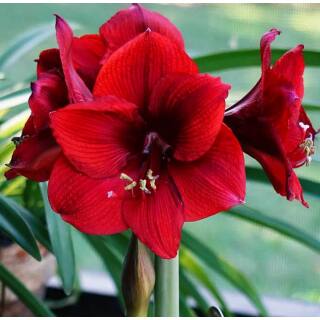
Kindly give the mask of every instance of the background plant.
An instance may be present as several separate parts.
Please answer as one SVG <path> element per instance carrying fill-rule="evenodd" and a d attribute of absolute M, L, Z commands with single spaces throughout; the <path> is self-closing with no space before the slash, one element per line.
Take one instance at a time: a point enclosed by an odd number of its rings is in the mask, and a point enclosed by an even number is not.
<path fill-rule="evenodd" d="M 263 305 L 258 288 L 272 292 L 272 285 L 286 278 L 292 287 L 282 287 L 278 293 L 308 299 L 320 300 L 319 283 L 316 266 L 319 261 L 320 243 L 319 237 L 320 223 L 319 211 L 320 181 L 320 160 L 318 152 L 311 167 L 298 170 L 310 209 L 306 210 L 298 203 L 287 202 L 275 194 L 260 167 L 254 160 L 247 158 L 248 193 L 246 206 L 235 208 L 205 221 L 187 225 L 184 229 L 180 261 L 181 267 L 181 288 L 180 315 L 194 314 L 185 301 L 187 297 L 193 297 L 199 307 L 205 314 L 209 306 L 199 286 L 205 287 L 216 300 L 226 315 L 231 314 L 220 289 L 228 287 L 243 293 L 262 315 L 267 313 Z M 275 44 L 283 48 L 273 50 L 275 59 L 288 48 L 300 42 L 305 43 L 306 77 L 306 95 L 304 103 L 317 129 L 320 125 L 320 99 L 317 79 L 319 75 L 320 53 L 312 27 L 320 16 L 315 7 L 302 7 L 293 9 L 289 19 L 285 19 L 287 6 L 272 6 L 218 5 L 186 7 L 152 5 L 151 8 L 163 13 L 183 31 L 189 53 L 194 57 L 202 72 L 222 75 L 223 80 L 233 85 L 233 94 L 229 100 L 229 105 L 250 88 L 258 78 L 260 61 L 259 50 L 245 48 L 258 48 L 258 42 L 262 33 L 274 26 L 282 30 L 284 34 Z M 0 90 L 0 164 L 8 162 L 13 148 L 12 137 L 18 135 L 28 115 L 27 100 L 30 93 L 29 83 L 34 77 L 35 65 L 30 64 L 40 50 L 54 44 L 53 12 L 57 12 L 74 22 L 72 26 L 91 32 L 121 5 L 1 5 L 1 23 L 12 26 L 12 21 L 3 14 L 10 11 L 16 22 L 19 13 L 25 12 L 25 20 L 14 24 L 10 34 L 0 34 L 0 69 L 1 73 Z M 37 185 L 20 177 L 9 182 L 1 178 L 0 187 L 0 229 L 36 259 L 41 259 L 36 240 L 47 248 L 57 257 L 58 269 L 66 293 L 70 293 L 76 283 L 78 266 L 84 264 L 83 258 L 78 254 L 79 243 L 88 243 L 88 253 L 96 252 L 119 289 L 120 285 L 120 272 L 130 233 L 115 236 L 97 237 L 82 235 L 61 221 L 60 217 L 52 212 L 46 198 L 46 184 Z M 0 279 L 17 294 L 24 303 L 37 315 L 51 315 L 44 302 L 37 300 L 4 266 L 0 264 Z M 271 268 L 276 271 L 268 273 L 268 281 L 264 281 L 265 271 Z M 248 18 L 255 27 L 248 27 Z M 296 269 L 285 265 L 297 264 Z M 1 176 L 6 169 L 1 165 Z"/>

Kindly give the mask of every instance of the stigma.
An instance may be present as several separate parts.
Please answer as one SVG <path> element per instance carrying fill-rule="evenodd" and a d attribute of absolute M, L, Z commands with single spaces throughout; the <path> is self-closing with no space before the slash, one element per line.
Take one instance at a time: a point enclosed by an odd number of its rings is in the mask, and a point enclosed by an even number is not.
<path fill-rule="evenodd" d="M 311 133 L 310 136 L 304 140 L 302 144 L 300 144 L 301 149 L 302 148 L 306 155 L 306 166 L 309 166 L 312 160 L 312 157 L 315 153 L 315 148 L 314 144 Z"/>

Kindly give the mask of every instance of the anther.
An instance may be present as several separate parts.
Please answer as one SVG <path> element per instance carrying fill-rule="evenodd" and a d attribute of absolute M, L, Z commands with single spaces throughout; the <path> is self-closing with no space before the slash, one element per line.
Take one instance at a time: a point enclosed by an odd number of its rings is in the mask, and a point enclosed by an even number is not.
<path fill-rule="evenodd" d="M 123 189 L 127 191 L 132 190 L 137 186 L 137 182 L 133 181 L 128 185 L 124 187 L 125 188 Z"/>
<path fill-rule="evenodd" d="M 150 190 L 146 187 L 147 181 L 146 179 L 140 179 L 139 183 L 140 185 L 140 189 L 147 194 L 151 194 Z"/>
<path fill-rule="evenodd" d="M 146 175 L 149 180 L 155 180 L 159 178 L 159 175 L 153 176 L 153 173 L 152 169 L 148 169 L 147 174 L 148 175 Z"/>
<path fill-rule="evenodd" d="M 124 173 L 121 173 L 120 175 L 120 179 L 123 180 L 133 182 L 134 181 L 131 177 Z"/>
<path fill-rule="evenodd" d="M 160 175 L 153 176 L 153 172 L 150 168 L 147 172 L 146 177 L 147 175 L 147 177 L 150 181 L 150 186 L 155 192 L 156 188 L 157 190 L 155 182 L 157 178 L 158 180 L 159 176 Z"/>
<path fill-rule="evenodd" d="M 306 154 L 307 158 L 306 159 L 306 166 L 309 166 L 312 160 L 312 154 L 313 156 L 315 152 L 315 148 L 314 143 L 312 137 L 312 135 L 309 136 L 309 137 L 304 140 L 302 144 L 300 144 L 300 146 Z"/>

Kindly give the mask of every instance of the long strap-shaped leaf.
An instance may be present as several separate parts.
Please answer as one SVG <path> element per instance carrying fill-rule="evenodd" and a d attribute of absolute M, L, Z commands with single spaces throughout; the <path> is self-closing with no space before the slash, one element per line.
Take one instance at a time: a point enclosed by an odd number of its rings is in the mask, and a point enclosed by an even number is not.
<path fill-rule="evenodd" d="M 188 232 L 184 230 L 183 234 L 182 243 L 189 249 L 202 261 L 210 268 L 217 272 L 234 286 L 244 293 L 256 307 L 259 311 L 262 316 L 267 316 L 267 311 L 262 302 L 258 293 L 246 276 L 233 266 L 221 258 L 209 247 L 197 239 Z"/>
<path fill-rule="evenodd" d="M 51 243 L 52 247 L 52 251 L 56 258 L 58 266 L 58 270 L 62 280 L 64 290 L 66 294 L 70 294 L 73 288 L 75 281 L 75 257 L 73 244 L 71 236 L 71 227 L 61 219 L 61 217 L 52 210 L 50 205 L 48 201 L 47 190 L 47 183 L 40 183 L 40 187 L 44 203 L 46 215 L 46 219 Z"/>
<path fill-rule="evenodd" d="M 180 251 L 180 260 L 181 264 L 184 268 L 185 271 L 182 269 L 179 271 L 185 273 L 183 281 L 187 281 L 187 285 L 189 290 L 194 289 L 192 292 L 194 297 L 199 303 L 203 309 L 203 300 L 200 299 L 201 295 L 193 286 L 193 283 L 188 278 L 187 272 L 193 275 L 194 278 L 197 279 L 197 282 L 206 288 L 216 299 L 219 303 L 223 311 L 226 316 L 231 316 L 231 312 L 228 307 L 223 297 L 220 293 L 218 289 L 211 280 L 206 273 L 206 272 L 200 264 L 194 257 L 188 249 L 182 248 Z M 206 309 L 202 310 L 206 313 L 210 306 L 205 305 Z"/>
<path fill-rule="evenodd" d="M 256 66 L 260 66 L 261 62 L 259 49 L 245 49 L 241 50 L 238 50 L 216 53 L 198 57 L 194 58 L 195 61 L 199 67 L 200 72 L 209 72 L 238 68 Z M 308 50 L 304 50 L 304 54 L 305 60 L 307 66 L 320 66 L 320 52 Z M 272 49 L 272 55 L 273 59 L 277 59 L 289 49 Z"/>
<path fill-rule="evenodd" d="M 35 316 L 41 316 L 50 317 L 55 315 L 35 296 L 8 270 L 0 263 L 0 280 L 15 293 L 20 300 L 24 303 Z"/>
<path fill-rule="evenodd" d="M 44 225 L 42 221 L 28 210 L 21 206 L 16 202 L 13 200 L 9 198 L 7 198 L 8 203 L 12 205 L 21 215 L 27 223 L 28 225 L 32 231 L 35 237 L 47 250 L 52 251 L 49 235 L 47 227 Z"/>
<path fill-rule="evenodd" d="M 19 210 L 11 203 L 9 199 L 4 196 L 0 195 L 0 229 L 10 236 L 14 241 L 18 244 L 32 256 L 36 259 L 40 261 L 41 257 L 36 241 L 35 237 L 32 231 L 21 214 Z"/>
<path fill-rule="evenodd" d="M 258 211 L 253 209 L 246 206 L 240 206 L 230 210 L 225 213 L 248 221 L 268 228 L 299 242 L 300 243 L 305 245 L 311 249 L 320 252 L 320 241 L 311 236 L 307 233 L 294 226 L 280 220 L 276 218 L 268 216 Z"/>

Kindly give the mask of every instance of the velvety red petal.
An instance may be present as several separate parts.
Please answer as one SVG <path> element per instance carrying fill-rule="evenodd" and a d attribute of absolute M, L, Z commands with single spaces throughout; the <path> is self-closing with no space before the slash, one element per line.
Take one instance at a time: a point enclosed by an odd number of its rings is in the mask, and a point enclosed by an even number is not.
<path fill-rule="evenodd" d="M 50 72 L 52 73 L 61 74 L 62 76 L 62 67 L 60 57 L 59 49 L 53 48 L 52 49 L 48 49 L 41 52 L 39 57 L 40 58 L 36 60 L 37 64 L 37 76 L 39 77 L 42 73 L 46 73 Z"/>
<path fill-rule="evenodd" d="M 121 214 L 121 200 L 120 193 L 124 192 L 118 177 L 111 179 L 93 179 L 76 171 L 63 156 L 60 156 L 54 167 L 49 181 L 48 194 L 50 203 L 54 211 L 60 214 L 65 221 L 71 224 L 80 231 L 90 234 L 95 234 L 106 235 L 121 232 L 128 228 L 123 221 Z"/>
<path fill-rule="evenodd" d="M 22 136 L 30 136 L 36 134 L 36 131 L 34 126 L 33 117 L 34 116 L 30 115 L 25 124 L 23 129 L 22 130 Z"/>
<path fill-rule="evenodd" d="M 29 99 L 29 105 L 32 112 L 34 126 L 37 131 L 49 127 L 49 112 L 55 110 L 68 104 L 68 100 L 67 89 L 64 82 L 61 77 L 53 73 L 42 73 L 36 81 L 31 84 L 32 93 Z"/>
<path fill-rule="evenodd" d="M 223 125 L 211 149 L 201 158 L 196 161 L 190 163 L 173 161 L 169 166 L 169 172 L 173 179 L 181 196 L 184 206 L 186 221 L 196 221 L 226 210 L 234 206 L 244 203 L 245 195 L 245 167 L 243 154 L 239 143 L 231 131 L 227 126 Z"/>
<path fill-rule="evenodd" d="M 200 157 L 211 148 L 215 138 L 221 128 L 225 107 L 225 102 L 230 86 L 222 83 L 219 78 L 215 78 L 208 75 L 173 75 L 165 77 L 157 84 L 150 99 L 149 109 L 155 129 L 173 149 L 173 155 L 175 159 L 187 161 L 191 161 Z"/>
<path fill-rule="evenodd" d="M 183 38 L 179 30 L 168 19 L 156 12 L 147 9 L 138 4 L 133 4 L 127 9 L 121 10 L 118 12 L 110 19 L 100 27 L 100 33 L 107 44 L 108 49 L 106 55 L 106 59 L 116 50 L 124 44 L 149 28 L 153 31 L 159 33 L 173 41 L 183 49 L 184 49 L 184 43 Z"/>
<path fill-rule="evenodd" d="M 100 63 L 105 53 L 106 49 L 105 45 L 102 39 L 99 35 L 89 34 L 91 35 L 85 35 L 81 37 L 74 37 L 72 45 L 72 56 L 74 65 L 77 71 L 80 76 L 85 82 L 89 89 L 92 89 L 96 79 L 96 77 L 101 67 Z"/>
<path fill-rule="evenodd" d="M 146 31 L 123 46 L 110 57 L 99 72 L 94 89 L 94 96 L 101 96 L 112 95 L 123 98 L 141 107 L 147 107 L 149 97 L 153 88 L 159 79 L 164 76 L 171 73 L 197 73 L 197 67 L 190 57 L 179 47 L 167 38 L 155 32 Z"/>
<path fill-rule="evenodd" d="M 157 181 L 157 189 L 155 193 L 150 195 L 142 193 L 135 197 L 131 197 L 124 201 L 123 206 L 123 216 L 126 223 L 143 243 L 147 245 L 155 254 L 163 258 L 168 259 L 175 257 L 180 243 L 182 225 L 184 221 L 183 208 L 182 204 L 177 194 L 174 186 L 168 177 L 163 173 Z"/>
<path fill-rule="evenodd" d="M 137 112 L 137 107 L 123 100 L 120 100 L 114 97 L 107 97 L 101 100 L 72 105 L 51 113 L 51 123 L 55 138 L 61 146 L 65 155 L 78 170 L 92 177 L 100 178 L 118 174 L 130 158 L 134 155 L 136 148 L 140 147 L 140 153 L 142 149 L 143 138 L 141 129 L 143 125 L 142 121 Z"/>
<path fill-rule="evenodd" d="M 280 31 L 276 29 L 273 28 L 262 36 L 260 43 L 260 50 L 262 65 L 262 76 L 263 78 L 265 72 L 270 68 L 271 62 L 271 44 L 280 33 Z"/>
<path fill-rule="evenodd" d="M 22 138 L 21 142 L 17 146 L 14 152 L 10 163 L 8 166 L 21 175 L 35 181 L 44 181 L 48 180 L 54 163 L 60 153 L 60 149 L 53 138 L 49 129 L 47 129 L 36 135 Z"/>
<path fill-rule="evenodd" d="M 69 98 L 70 102 L 77 102 L 88 101 L 92 99 L 92 95 L 87 87 L 76 71 L 73 63 L 72 56 L 73 33 L 69 25 L 60 17 L 56 15 L 56 36 L 60 51 L 60 55 L 61 61 L 66 83 L 68 88 L 69 94 Z"/>
<path fill-rule="evenodd" d="M 308 207 L 308 203 L 304 200 L 302 188 L 298 178 L 295 173 L 288 159 L 284 156 L 277 154 L 272 154 L 259 150 L 249 147 L 248 153 L 254 157 L 258 161 L 259 161 L 271 182 L 275 190 L 281 195 L 286 197 L 289 201 L 296 200 L 300 201 L 305 207 Z"/>

